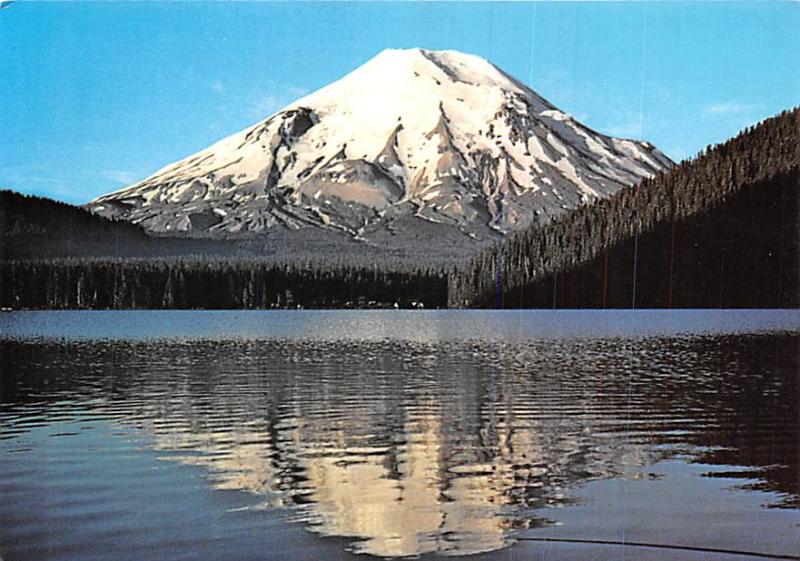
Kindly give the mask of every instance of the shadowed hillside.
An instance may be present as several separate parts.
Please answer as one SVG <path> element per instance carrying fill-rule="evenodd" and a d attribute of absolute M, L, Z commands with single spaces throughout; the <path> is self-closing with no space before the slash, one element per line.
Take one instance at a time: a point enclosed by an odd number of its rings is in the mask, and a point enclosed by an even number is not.
<path fill-rule="evenodd" d="M 128 222 L 104 218 L 91 213 L 83 208 L 41 197 L 24 195 L 10 190 L 0 190 L 0 257 L 3 261 L 78 258 L 134 258 L 204 254 L 227 254 L 244 253 L 245 245 L 222 241 L 150 237 L 138 226 Z"/>
<path fill-rule="evenodd" d="M 4 260 L 29 257 L 66 256 L 98 252 L 113 255 L 134 245 L 146 245 L 149 239 L 139 227 L 129 223 L 105 219 L 94 215 L 78 207 L 41 197 L 23 195 L 9 190 L 1 190 L 0 195 L 0 254 Z"/>

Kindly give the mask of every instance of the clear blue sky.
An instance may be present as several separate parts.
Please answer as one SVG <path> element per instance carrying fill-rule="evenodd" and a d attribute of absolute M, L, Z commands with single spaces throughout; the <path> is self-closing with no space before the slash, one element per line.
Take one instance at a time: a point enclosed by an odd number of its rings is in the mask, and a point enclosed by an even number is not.
<path fill-rule="evenodd" d="M 605 133 L 650 140 L 676 160 L 690 156 L 708 144 L 724 140 L 742 128 L 779 111 L 800 104 L 800 3 L 557 3 L 553 4 L 445 3 L 297 3 L 37 2 L 21 0 L 0 11 L 0 186 L 78 203 L 125 185 L 257 121 L 299 96 L 342 76 L 384 48 L 417 46 L 432 49 L 456 49 L 486 57 L 586 124 Z"/>

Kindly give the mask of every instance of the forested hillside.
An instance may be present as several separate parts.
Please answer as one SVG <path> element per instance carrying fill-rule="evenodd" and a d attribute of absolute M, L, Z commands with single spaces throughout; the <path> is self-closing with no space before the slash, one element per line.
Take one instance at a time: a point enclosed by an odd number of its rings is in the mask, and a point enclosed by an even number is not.
<path fill-rule="evenodd" d="M 98 216 L 80 207 L 41 197 L 25 195 L 9 190 L 0 190 L 0 257 L 4 261 L 39 259 L 92 258 L 134 258 L 207 254 L 232 254 L 243 253 L 242 245 L 224 241 L 184 239 L 165 237 L 159 238 L 149 236 L 138 226 L 125 221 L 109 219 Z"/>
<path fill-rule="evenodd" d="M 41 197 L 23 195 L 9 190 L 0 190 L 0 255 L 5 260 L 31 257 L 64 256 L 81 253 L 86 254 L 98 251 L 113 254 L 133 244 L 139 245 L 148 243 L 149 239 L 140 228 L 130 223 L 105 219 L 94 215 L 78 207 Z"/>
<path fill-rule="evenodd" d="M 748 129 L 727 142 L 710 148 L 696 157 L 597 204 L 583 207 L 548 226 L 531 228 L 507 239 L 500 245 L 482 253 L 450 278 L 449 305 L 457 307 L 797 307 L 800 303 L 798 234 L 799 230 L 798 179 L 800 136 L 800 110 L 795 108 Z"/>

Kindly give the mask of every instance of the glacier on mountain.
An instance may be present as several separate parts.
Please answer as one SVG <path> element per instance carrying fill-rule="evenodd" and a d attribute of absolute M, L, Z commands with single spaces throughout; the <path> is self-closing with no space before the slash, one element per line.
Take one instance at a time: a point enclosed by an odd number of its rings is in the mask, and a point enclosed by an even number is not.
<path fill-rule="evenodd" d="M 450 226 L 471 239 L 482 239 L 546 221 L 566 211 L 618 191 L 673 165 L 668 158 L 648 142 L 608 137 L 586 127 L 484 59 L 454 51 L 385 50 L 343 78 L 296 101 L 266 119 L 195 154 L 163 168 L 138 183 L 100 197 L 87 205 L 94 213 L 133 221 L 151 232 L 230 237 L 314 227 L 336 230 L 367 241 L 380 233 L 395 235 L 424 222 Z"/>

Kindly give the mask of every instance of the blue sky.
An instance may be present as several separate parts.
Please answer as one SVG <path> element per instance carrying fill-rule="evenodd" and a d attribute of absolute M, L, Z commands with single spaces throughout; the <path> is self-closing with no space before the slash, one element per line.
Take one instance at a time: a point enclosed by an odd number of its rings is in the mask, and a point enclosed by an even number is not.
<path fill-rule="evenodd" d="M 603 133 L 650 140 L 675 160 L 690 156 L 708 144 L 724 140 L 746 126 L 800 102 L 800 3 L 493 3 L 39 2 L 21 0 L 0 11 L 0 186 L 77 203 L 121 187 L 269 115 L 287 103 L 338 78 L 386 48 L 415 47 L 459 50 L 483 56 L 529 85 L 560 108 Z"/>

